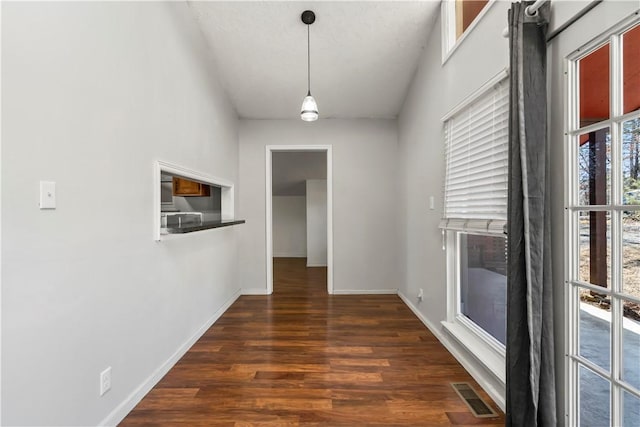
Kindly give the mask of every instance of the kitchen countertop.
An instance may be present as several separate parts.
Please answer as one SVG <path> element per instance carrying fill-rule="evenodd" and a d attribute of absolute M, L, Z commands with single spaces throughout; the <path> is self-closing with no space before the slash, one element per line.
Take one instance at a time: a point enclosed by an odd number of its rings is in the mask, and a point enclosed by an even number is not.
<path fill-rule="evenodd" d="M 209 221 L 190 223 L 183 224 L 180 226 L 176 225 L 172 225 L 165 228 L 162 230 L 166 230 L 166 234 L 181 234 L 204 230 L 229 226 L 239 224 L 245 223 L 245 220 L 217 220 L 215 221 Z"/>

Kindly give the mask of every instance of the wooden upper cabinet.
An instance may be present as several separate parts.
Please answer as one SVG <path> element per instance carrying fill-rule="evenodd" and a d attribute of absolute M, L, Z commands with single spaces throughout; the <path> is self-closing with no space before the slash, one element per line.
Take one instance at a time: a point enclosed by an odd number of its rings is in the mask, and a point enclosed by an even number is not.
<path fill-rule="evenodd" d="M 210 196 L 210 187 L 209 185 L 177 177 L 173 177 L 173 196 L 197 196 L 206 197 Z"/>

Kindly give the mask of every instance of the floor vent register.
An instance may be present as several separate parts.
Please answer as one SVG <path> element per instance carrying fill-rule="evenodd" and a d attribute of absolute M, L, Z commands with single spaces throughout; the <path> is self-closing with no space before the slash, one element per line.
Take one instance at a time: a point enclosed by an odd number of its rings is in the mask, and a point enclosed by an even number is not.
<path fill-rule="evenodd" d="M 454 390 L 469 408 L 475 417 L 484 418 L 494 417 L 498 416 L 496 412 L 479 396 L 469 383 L 451 383 Z"/>

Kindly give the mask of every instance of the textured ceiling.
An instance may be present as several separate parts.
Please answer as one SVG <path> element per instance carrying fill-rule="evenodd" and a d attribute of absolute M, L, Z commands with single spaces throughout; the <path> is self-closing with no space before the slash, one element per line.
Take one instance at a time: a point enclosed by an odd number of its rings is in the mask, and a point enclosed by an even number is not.
<path fill-rule="evenodd" d="M 305 152 L 274 152 L 272 155 L 272 191 L 274 196 L 302 196 L 306 195 L 306 187 L 305 180 L 310 179 L 326 179 L 326 152 Z"/>
<path fill-rule="evenodd" d="M 394 118 L 398 115 L 434 18 L 439 9 L 439 1 L 416 1 L 326 2 L 270 1 L 248 2 L 241 1 L 211 2 L 188 1 L 212 50 L 224 87 L 241 118 L 264 119 L 293 119 L 298 118 L 302 100 L 307 90 L 307 31 L 299 16 L 305 9 L 313 9 L 316 14 L 316 21 L 311 27 L 311 90 L 317 101 L 321 118 Z"/>

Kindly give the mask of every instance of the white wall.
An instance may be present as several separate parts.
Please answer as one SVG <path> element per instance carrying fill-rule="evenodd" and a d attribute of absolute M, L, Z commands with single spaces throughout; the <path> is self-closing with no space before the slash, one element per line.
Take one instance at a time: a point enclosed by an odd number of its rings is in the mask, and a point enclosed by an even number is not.
<path fill-rule="evenodd" d="M 334 290 L 340 292 L 372 290 L 380 292 L 397 288 L 398 279 L 397 247 L 397 204 L 395 200 L 397 189 L 397 166 L 395 160 L 397 153 L 397 129 L 395 120 L 324 120 L 308 123 L 298 120 L 240 120 L 240 192 L 238 215 L 247 221 L 241 232 L 240 263 L 243 267 L 239 273 L 243 292 L 266 292 L 265 203 L 265 145 L 332 144 L 333 153 Z"/>
<path fill-rule="evenodd" d="M 273 257 L 301 257 L 303 258 L 307 256 L 307 229 L 306 206 L 306 198 L 303 196 L 275 196 L 272 198 L 273 246 Z"/>
<path fill-rule="evenodd" d="M 237 118 L 215 78 L 208 50 L 186 3 L 47 3 L 2 2 L 2 10 L 2 346 L 2 425 L 90 425 L 118 421 L 135 401 L 137 387 L 150 387 L 169 359 L 237 295 L 236 260 L 238 226 L 207 231 L 160 243 L 153 241 L 154 160 L 161 159 L 238 183 Z M 57 182 L 57 210 L 38 210 L 38 180 L 51 180 Z M 112 390 L 99 398 L 99 372 L 112 366 Z"/>
<path fill-rule="evenodd" d="M 211 186 L 210 191 L 210 196 L 173 196 L 172 198 L 174 207 L 183 212 L 205 212 L 210 213 L 214 212 L 219 213 L 221 212 L 221 187 Z"/>
<path fill-rule="evenodd" d="M 445 253 L 442 249 L 442 235 L 438 227 L 442 212 L 444 171 L 445 167 L 443 127 L 441 119 L 445 114 L 508 65 L 508 40 L 502 37 L 501 33 L 505 26 L 509 2 L 496 2 L 443 66 L 441 62 L 441 39 L 440 16 L 435 22 L 399 118 L 399 177 L 400 199 L 398 217 L 402 225 L 400 253 L 402 276 L 400 292 L 438 335 L 441 340 L 462 359 L 475 376 L 484 378 L 484 388 L 494 396 L 503 391 L 503 387 L 498 380 L 443 330 L 440 322 L 446 319 L 446 264 Z M 429 210 L 429 196 L 435 197 L 435 210 Z M 418 301 L 417 295 L 420 288 L 425 289 L 423 302 Z"/>
<path fill-rule="evenodd" d="M 508 2 L 496 2 L 444 65 L 441 64 L 441 47 L 440 17 L 436 20 L 398 121 L 399 132 L 400 216 L 403 227 L 400 240 L 402 278 L 400 291 L 407 301 L 447 346 L 496 398 L 504 398 L 503 385 L 475 359 L 473 355 L 455 342 L 443 331 L 440 322 L 446 319 L 446 267 L 441 234 L 438 225 L 442 212 L 442 193 L 445 167 L 442 117 L 459 102 L 508 65 L 508 39 L 502 37 L 501 32 L 507 25 Z M 565 89 L 563 85 L 562 62 L 565 55 L 638 7 L 636 2 L 602 2 L 580 21 L 571 27 L 550 45 L 548 68 L 551 77 L 549 105 L 551 145 L 552 188 L 563 189 L 563 98 Z M 552 196 L 552 231 L 554 256 L 555 310 L 556 362 L 558 419 L 561 424 L 564 419 L 564 357 L 563 234 L 563 191 L 555 191 Z M 586 1 L 566 2 L 556 1 L 551 3 L 552 11 L 550 31 L 555 30 L 590 2 Z M 435 196 L 436 210 L 429 210 L 428 205 L 429 196 Z M 421 302 L 416 298 L 420 287 L 425 288 L 425 299 Z M 554 50 L 568 38 L 571 43 L 562 47 L 561 54 Z"/>
<path fill-rule="evenodd" d="M 327 266 L 327 180 L 306 180 L 306 207 L 307 227 L 306 231 L 307 249 L 307 267 Z"/>

